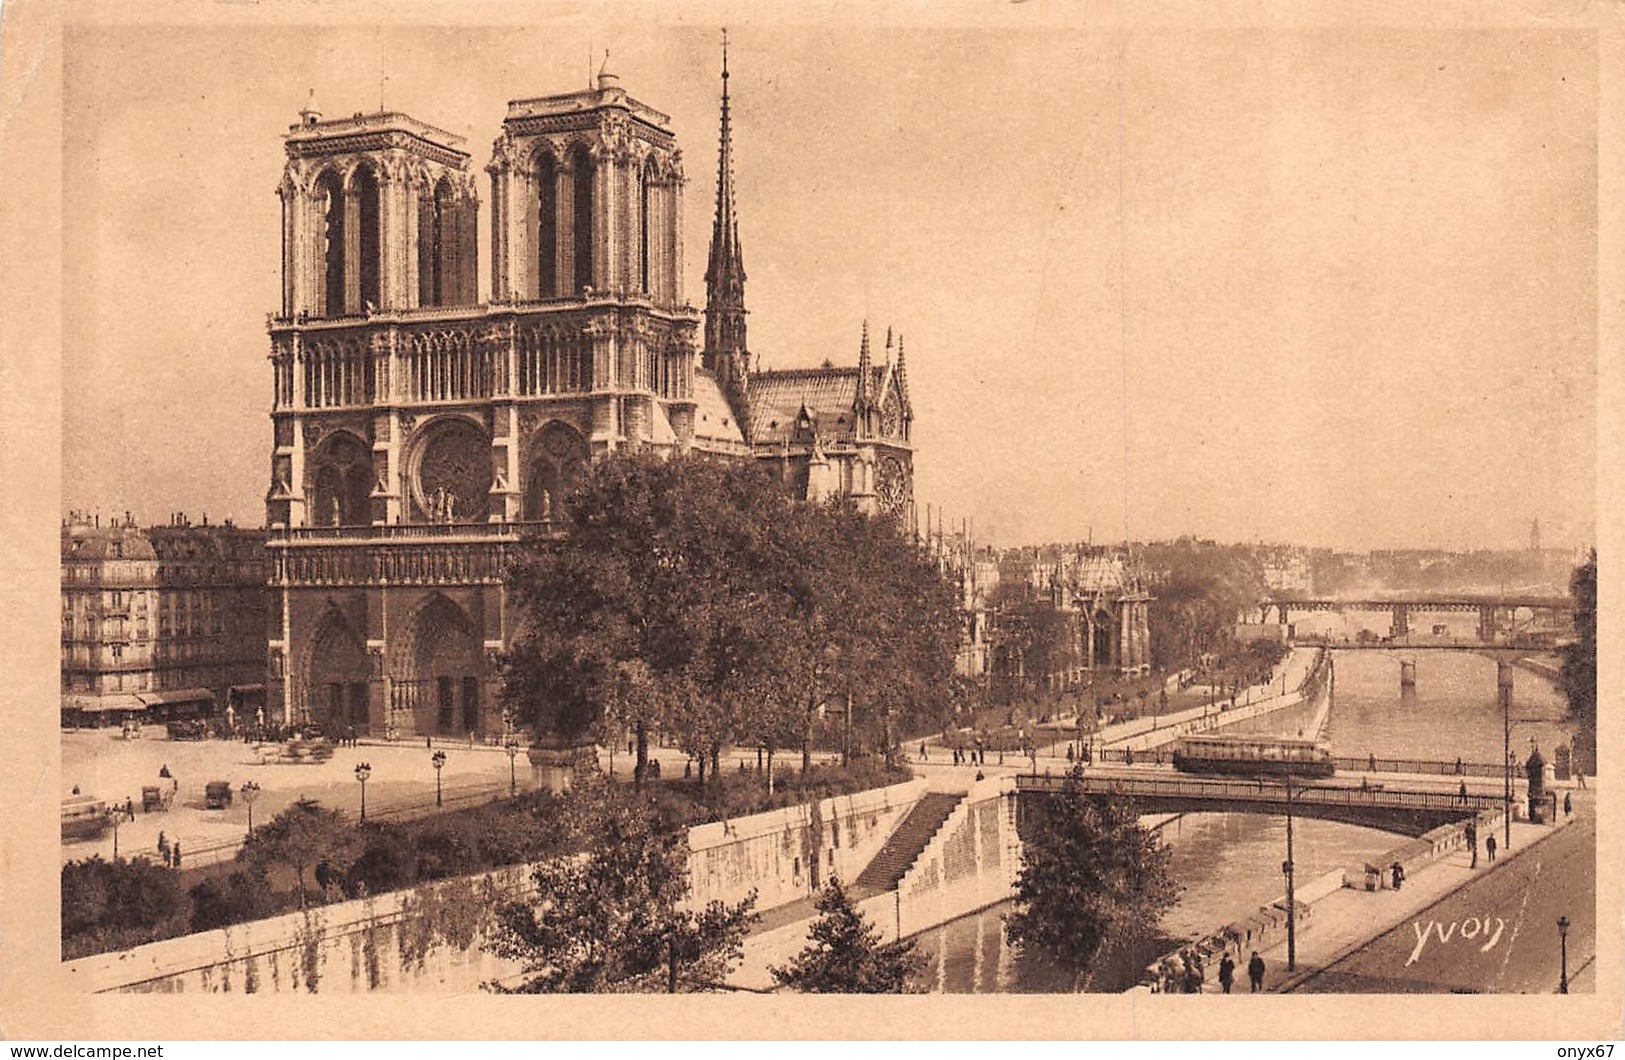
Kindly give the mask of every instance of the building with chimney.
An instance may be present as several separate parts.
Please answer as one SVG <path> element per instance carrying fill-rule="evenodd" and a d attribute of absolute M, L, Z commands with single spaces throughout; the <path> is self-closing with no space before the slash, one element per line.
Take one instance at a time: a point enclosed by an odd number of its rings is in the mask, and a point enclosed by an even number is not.
<path fill-rule="evenodd" d="M 61 710 L 64 725 L 98 725 L 130 720 L 166 721 L 178 718 L 223 718 L 228 710 L 246 723 L 264 703 L 267 606 L 265 532 L 226 525 L 196 525 L 178 515 L 167 526 L 138 528 L 130 517 L 104 524 L 100 518 L 75 512 L 61 527 L 62 675 Z"/>
<path fill-rule="evenodd" d="M 502 580 L 509 551 L 522 536 L 551 532 L 563 498 L 588 462 L 627 447 L 769 461 L 801 497 L 849 496 L 868 509 L 912 518 L 911 416 L 901 338 L 877 359 L 862 328 L 857 367 L 757 372 L 747 338 L 743 255 L 736 209 L 725 51 L 716 198 L 703 315 L 684 298 L 682 222 L 686 175 L 670 117 L 635 99 L 605 70 L 591 90 L 511 101 L 487 166 L 492 289 L 486 302 L 477 298 L 479 204 L 471 160 L 460 138 L 405 114 L 375 113 L 330 120 L 308 107 L 286 134 L 282 183 L 282 306 L 269 319 L 273 439 L 267 509 L 272 586 L 268 698 L 275 721 L 398 736 L 501 732 L 498 660 L 512 633 Z"/>

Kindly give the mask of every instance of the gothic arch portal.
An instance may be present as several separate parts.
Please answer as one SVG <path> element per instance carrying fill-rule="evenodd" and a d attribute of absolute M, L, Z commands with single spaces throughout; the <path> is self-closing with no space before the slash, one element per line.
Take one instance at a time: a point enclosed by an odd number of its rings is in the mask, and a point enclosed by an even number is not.
<path fill-rule="evenodd" d="M 404 633 L 397 637 L 391 651 L 390 668 L 392 695 L 391 712 L 398 728 L 416 733 L 461 734 L 481 730 L 481 688 L 485 674 L 482 646 L 477 627 L 466 611 L 444 595 L 436 592 L 424 600 L 409 616 Z"/>
<path fill-rule="evenodd" d="M 326 438 L 307 459 L 306 497 L 309 505 L 307 521 L 310 525 L 326 527 L 371 525 L 370 491 L 372 480 L 372 463 L 369 448 L 359 437 L 347 431 L 337 431 Z"/>
<path fill-rule="evenodd" d="M 553 420 L 538 431 L 528 447 L 526 476 L 524 490 L 524 520 L 534 522 L 545 522 L 559 518 L 562 499 L 580 479 L 590 459 L 590 448 L 586 440 L 577 430 L 561 421 Z"/>
<path fill-rule="evenodd" d="M 330 735 L 336 735 L 353 726 L 358 734 L 369 731 L 368 691 L 371 668 L 363 640 L 337 606 L 330 604 L 319 620 L 305 653 L 301 709 L 306 720 Z"/>
<path fill-rule="evenodd" d="M 326 317 L 342 315 L 345 311 L 345 200 L 343 179 L 335 169 L 330 167 L 323 170 L 314 183 L 314 193 L 321 209 L 323 282 L 317 315 Z"/>
<path fill-rule="evenodd" d="M 538 279 L 537 297 L 542 300 L 560 296 L 558 278 L 558 181 L 559 163 L 550 147 L 545 146 L 536 152 L 534 169 L 537 194 L 537 233 Z"/>

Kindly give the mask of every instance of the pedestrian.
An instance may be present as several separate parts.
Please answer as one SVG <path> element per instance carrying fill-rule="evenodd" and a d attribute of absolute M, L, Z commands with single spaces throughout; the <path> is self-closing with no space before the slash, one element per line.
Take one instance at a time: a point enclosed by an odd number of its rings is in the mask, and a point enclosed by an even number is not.
<path fill-rule="evenodd" d="M 1458 797 L 1462 804 L 1465 805 L 1467 801 L 1467 787 L 1464 780 L 1460 782 L 1458 793 Z"/>
<path fill-rule="evenodd" d="M 1577 771 L 1574 775 L 1577 782 L 1578 787 L 1583 790 L 1587 788 L 1585 777 L 1583 773 Z"/>
<path fill-rule="evenodd" d="M 178 871 L 181 867 L 181 843 L 177 840 L 173 845 L 171 850 L 172 862 L 172 867 Z"/>
<path fill-rule="evenodd" d="M 1493 833 L 1486 837 L 1486 842 L 1485 842 L 1488 860 L 1493 863 L 1496 859 L 1497 847 L 1497 843 Z"/>
<path fill-rule="evenodd" d="M 981 781 L 985 779 L 985 775 L 979 768 L 975 775 L 975 781 Z"/>
<path fill-rule="evenodd" d="M 157 848 L 161 858 L 166 866 L 169 864 L 169 842 L 164 832 L 160 831 L 157 842 Z"/>
<path fill-rule="evenodd" d="M 1463 760 L 1458 756 L 1455 762 L 1455 773 L 1458 775 L 1464 775 L 1464 767 Z"/>
<path fill-rule="evenodd" d="M 1476 868 L 1478 861 L 1478 836 L 1475 822 L 1469 821 L 1466 826 L 1464 832 L 1465 839 L 1470 848 L 1471 854 L 1471 861 L 1470 868 Z"/>
<path fill-rule="evenodd" d="M 1571 793 L 1565 793 L 1563 801 L 1563 806 L 1564 816 L 1568 817 L 1572 815 L 1572 797 Z"/>
<path fill-rule="evenodd" d="M 1162 993 L 1176 993 L 1179 985 L 1180 971 L 1177 963 L 1171 955 L 1163 960 L 1161 968 Z"/>
<path fill-rule="evenodd" d="M 129 820 L 133 821 L 135 817 L 135 813 L 133 803 L 133 799 L 127 797 L 125 805 L 125 815 Z"/>
<path fill-rule="evenodd" d="M 172 775 L 166 763 L 161 766 L 158 776 L 164 779 L 168 779 L 172 778 Z"/>
<path fill-rule="evenodd" d="M 1221 959 L 1218 969 L 1218 979 L 1223 993 L 1230 995 L 1234 977 L 1235 963 L 1227 949 Z"/>
<path fill-rule="evenodd" d="M 1266 968 L 1265 963 L 1257 951 L 1253 951 L 1247 967 L 1252 993 L 1260 992 L 1263 987 Z"/>
<path fill-rule="evenodd" d="M 1204 979 L 1204 970 L 1199 957 L 1193 953 L 1188 953 L 1186 957 L 1185 972 L 1185 992 L 1192 994 L 1200 993 Z"/>
<path fill-rule="evenodd" d="M 1371 753 L 1368 760 L 1369 772 L 1376 772 L 1376 762 L 1374 753 Z"/>
<path fill-rule="evenodd" d="M 1075 762 L 1075 756 L 1074 745 L 1068 742 L 1066 752 L 1066 758 L 1069 763 Z"/>
<path fill-rule="evenodd" d="M 919 746 L 919 750 L 921 761 L 929 761 L 926 742 L 922 741 Z"/>
<path fill-rule="evenodd" d="M 1391 866 L 1391 876 L 1392 886 L 1395 891 L 1400 890 L 1405 878 L 1405 874 L 1402 864 L 1396 859 Z"/>

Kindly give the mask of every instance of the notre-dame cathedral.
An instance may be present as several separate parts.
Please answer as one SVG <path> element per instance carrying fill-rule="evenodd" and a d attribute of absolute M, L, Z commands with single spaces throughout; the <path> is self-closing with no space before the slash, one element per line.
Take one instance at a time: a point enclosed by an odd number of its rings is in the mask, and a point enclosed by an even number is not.
<path fill-rule="evenodd" d="M 864 508 L 912 522 L 912 418 L 902 340 L 875 354 L 864 324 L 856 366 L 755 371 L 747 339 L 744 265 L 735 207 L 727 64 L 724 54 L 716 199 L 702 315 L 683 296 L 683 159 L 668 116 L 630 97 L 610 72 L 599 73 L 596 89 L 511 102 L 488 164 L 491 297 L 482 303 L 477 289 L 480 203 L 463 139 L 398 112 L 329 120 L 308 108 L 288 131 L 282 184 L 282 306 L 268 321 L 274 382 L 271 484 L 266 503 L 273 593 L 268 714 L 279 720 L 380 735 L 496 733 L 503 729 L 497 661 L 512 629 L 502 580 L 507 553 L 521 536 L 546 530 L 586 462 L 629 446 L 769 461 L 803 498 L 848 495 Z"/>

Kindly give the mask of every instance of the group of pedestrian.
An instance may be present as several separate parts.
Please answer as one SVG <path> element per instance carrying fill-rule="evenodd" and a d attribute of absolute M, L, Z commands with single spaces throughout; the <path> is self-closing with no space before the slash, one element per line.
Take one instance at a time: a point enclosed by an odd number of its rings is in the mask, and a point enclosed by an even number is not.
<path fill-rule="evenodd" d="M 972 748 L 962 749 L 957 747 L 953 749 L 953 764 L 957 766 L 962 764 L 980 766 L 985 764 L 985 749 L 978 745 Z"/>
<path fill-rule="evenodd" d="M 1196 948 L 1189 948 L 1164 958 L 1158 970 L 1158 976 L 1153 985 L 1163 993 L 1201 993 L 1205 978 L 1204 955 Z M 1237 965 L 1236 959 L 1227 948 L 1220 958 L 1217 970 L 1217 977 L 1222 993 L 1232 993 Z M 1255 949 L 1251 955 L 1246 967 L 1252 993 L 1263 991 L 1266 966 L 1264 960 Z"/>
<path fill-rule="evenodd" d="M 349 725 L 337 737 L 338 742 L 341 747 L 358 747 L 358 737 L 356 729 L 354 725 Z"/>
<path fill-rule="evenodd" d="M 161 860 L 166 867 L 178 870 L 181 866 L 182 849 L 179 839 L 171 843 L 162 831 L 158 835 L 157 847 Z"/>

